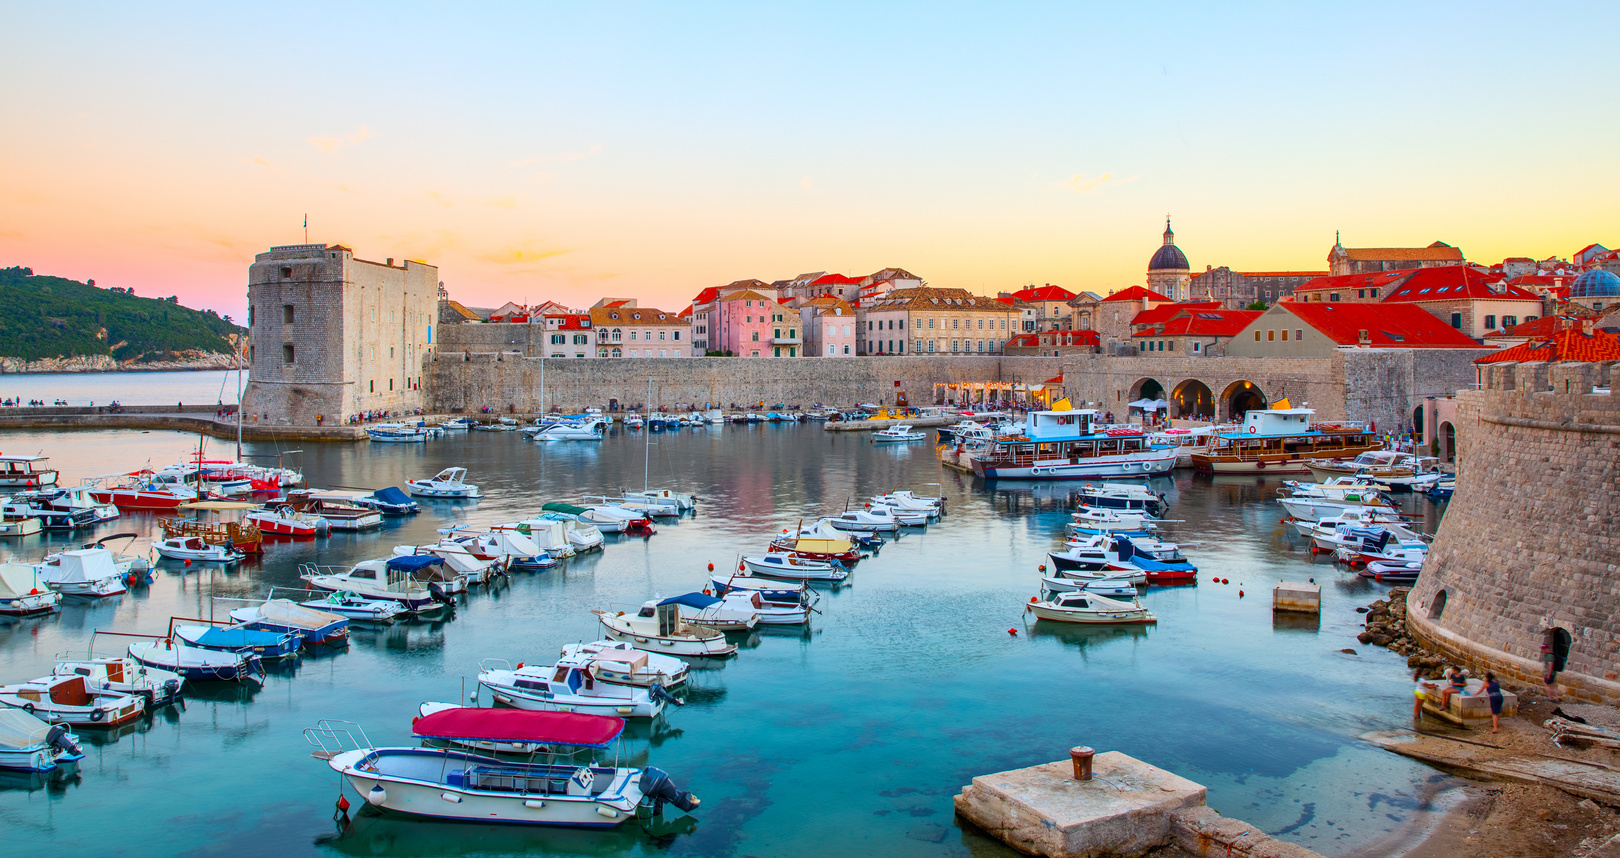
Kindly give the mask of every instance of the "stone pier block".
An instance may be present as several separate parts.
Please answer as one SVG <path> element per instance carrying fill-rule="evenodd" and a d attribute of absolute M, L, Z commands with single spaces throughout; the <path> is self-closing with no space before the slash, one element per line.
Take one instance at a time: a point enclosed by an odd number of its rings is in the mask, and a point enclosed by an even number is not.
<path fill-rule="evenodd" d="M 1321 601 L 1321 587 L 1313 583 L 1279 582 L 1273 589 L 1274 611 L 1290 611 L 1316 614 L 1320 613 Z"/>

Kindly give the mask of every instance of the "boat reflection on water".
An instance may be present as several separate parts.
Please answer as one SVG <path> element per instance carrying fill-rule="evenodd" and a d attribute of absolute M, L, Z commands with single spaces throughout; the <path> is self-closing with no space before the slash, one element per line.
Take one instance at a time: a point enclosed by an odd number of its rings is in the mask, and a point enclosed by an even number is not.
<path fill-rule="evenodd" d="M 323 852 L 370 857 L 382 855 L 398 858 L 468 854 L 475 849 L 478 854 L 532 854 L 552 856 L 606 856 L 636 854 L 645 849 L 648 835 L 660 841 L 692 832 L 699 822 L 691 815 L 666 813 L 663 818 L 605 829 L 577 829 L 558 827 L 482 825 L 389 817 L 365 806 L 334 833 L 316 837 L 313 844 Z"/>
<path fill-rule="evenodd" d="M 265 684 L 256 677 L 237 682 L 214 681 L 210 682 L 187 682 L 184 688 L 182 700 L 190 704 L 218 703 L 248 703 L 263 690 Z"/>
<path fill-rule="evenodd" d="M 44 789 L 53 792 L 62 792 L 81 783 L 82 778 L 78 770 L 79 763 L 70 763 L 48 772 L 27 772 L 0 770 L 0 792 L 9 791 L 32 792 Z"/>
<path fill-rule="evenodd" d="M 1142 642 L 1150 635 L 1151 627 L 1143 624 L 1117 625 L 1087 625 L 1067 623 L 1036 622 L 1032 620 L 1028 626 L 1028 633 L 1031 639 L 1054 639 L 1065 645 L 1079 649 L 1083 657 L 1089 648 L 1121 641 Z"/>
<path fill-rule="evenodd" d="M 350 624 L 350 646 L 371 648 L 397 652 L 443 650 L 445 641 L 445 627 L 453 614 L 447 611 L 439 611 L 440 616 L 432 618 L 410 618 L 385 626 L 361 623 Z"/>
<path fill-rule="evenodd" d="M 112 728 L 80 729 L 74 732 L 83 748 L 113 746 L 126 737 L 147 732 L 152 729 L 154 722 L 154 714 L 145 714 L 128 722 Z M 172 709 L 173 707 L 164 706 L 160 709 Z M 233 685 L 237 683 L 218 683 Z M 191 687 L 188 682 L 187 691 Z"/>
<path fill-rule="evenodd" d="M 1297 632 L 1316 633 L 1320 631 L 1320 615 L 1316 613 L 1309 613 L 1293 611 L 1277 611 L 1273 610 L 1273 631 L 1286 633 Z"/>

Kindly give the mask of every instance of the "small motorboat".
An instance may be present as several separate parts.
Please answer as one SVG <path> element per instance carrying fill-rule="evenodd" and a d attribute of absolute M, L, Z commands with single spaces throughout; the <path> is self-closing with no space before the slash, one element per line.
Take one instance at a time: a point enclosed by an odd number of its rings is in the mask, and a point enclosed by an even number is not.
<path fill-rule="evenodd" d="M 38 534 L 44 529 L 42 520 L 30 512 L 28 507 L 7 503 L 0 503 L 0 538 L 18 538 Z"/>
<path fill-rule="evenodd" d="M 1424 493 L 1434 500 L 1448 499 L 1453 495 L 1455 488 L 1455 477 L 1449 475 L 1441 477 L 1430 484 Z"/>
<path fill-rule="evenodd" d="M 678 501 L 663 499 L 648 499 L 639 497 L 585 496 L 586 501 L 596 500 L 606 507 L 620 509 L 646 516 L 678 518 L 683 513 Z"/>
<path fill-rule="evenodd" d="M 0 563 L 0 615 L 15 616 L 27 616 L 49 613 L 58 609 L 62 597 L 41 577 L 39 566 L 14 562 Z"/>
<path fill-rule="evenodd" d="M 789 554 L 769 553 L 764 555 L 745 555 L 740 558 L 740 570 L 759 576 L 797 580 L 815 580 L 842 581 L 848 578 L 850 572 L 838 561 L 805 560 Z"/>
<path fill-rule="evenodd" d="M 129 656 L 144 666 L 174 673 L 191 682 L 206 681 L 239 681 L 263 675 L 263 669 L 257 656 L 250 653 L 226 652 L 193 647 L 169 638 L 132 642 L 128 648 Z"/>
<path fill-rule="evenodd" d="M 664 600 L 681 606 L 681 614 L 684 619 L 725 632 L 738 632 L 751 630 L 761 622 L 760 611 L 761 603 L 755 595 L 740 593 L 719 597 L 696 592 L 683 594 Z"/>
<path fill-rule="evenodd" d="M 1042 577 L 1042 587 L 1049 592 L 1060 593 L 1082 591 L 1111 598 L 1135 598 L 1138 594 L 1135 583 L 1129 578 L 1113 578 L 1079 579 L 1063 577 Z"/>
<path fill-rule="evenodd" d="M 767 550 L 791 555 L 800 559 L 827 562 L 836 561 L 849 568 L 860 560 L 860 554 L 855 548 L 854 540 L 835 529 L 828 528 L 835 536 L 831 538 L 816 536 L 794 536 L 789 529 L 783 529 L 783 535 L 773 540 Z"/>
<path fill-rule="evenodd" d="M 301 639 L 297 634 L 254 630 L 241 626 L 189 625 L 175 624 L 172 629 L 172 636 L 190 647 L 221 652 L 251 654 L 262 659 L 283 658 L 297 653 L 301 646 Z"/>
<path fill-rule="evenodd" d="M 587 509 L 580 516 L 580 521 L 596 527 L 604 533 L 615 532 L 631 536 L 650 536 L 657 532 L 650 516 L 638 511 L 618 506 L 598 506 Z"/>
<path fill-rule="evenodd" d="M 735 654 L 736 647 L 726 641 L 723 633 L 713 628 L 687 622 L 681 616 L 677 605 L 654 600 L 644 603 L 636 614 L 627 614 L 622 611 L 594 611 L 609 638 L 629 644 L 634 648 L 650 652 L 682 656 L 728 657 Z"/>
<path fill-rule="evenodd" d="M 1142 572 L 1149 584 L 1171 583 L 1196 580 L 1197 568 L 1180 553 L 1178 547 L 1172 543 L 1150 542 L 1139 545 L 1128 536 L 1116 535 L 1109 538 L 1105 548 L 1109 563 L 1109 569 L 1119 572 Z"/>
<path fill-rule="evenodd" d="M 1083 508 L 1071 514 L 1072 521 L 1069 528 L 1072 533 L 1092 535 L 1107 533 L 1121 533 L 1145 536 L 1158 528 L 1158 520 L 1142 512 L 1129 512 L 1110 509 Z"/>
<path fill-rule="evenodd" d="M 185 678 L 174 672 L 145 665 L 128 656 L 96 656 L 92 654 L 78 654 L 62 653 L 57 656 L 53 673 L 66 676 L 75 675 L 84 677 L 91 691 L 133 695 L 143 699 L 146 712 L 152 712 L 155 708 L 171 704 L 181 697 Z"/>
<path fill-rule="evenodd" d="M 475 740 L 471 739 L 447 739 L 427 738 L 423 741 L 429 744 L 441 742 L 470 749 L 503 754 L 530 755 L 549 752 L 547 746 L 539 743 L 516 741 Z M 439 702 L 425 702 L 419 705 L 419 718 L 429 716 L 446 710 L 470 708 L 459 704 Z"/>
<path fill-rule="evenodd" d="M 557 513 L 545 512 L 536 517 L 541 520 L 562 522 L 565 539 L 574 549 L 576 554 L 592 550 L 601 550 L 604 539 L 601 529 L 589 523 Z"/>
<path fill-rule="evenodd" d="M 734 592 L 759 594 L 765 603 L 786 606 L 809 606 L 819 598 L 819 594 L 806 582 L 791 583 L 777 579 L 741 575 L 725 576 L 718 574 L 710 574 L 710 587 L 713 593 L 723 596 Z"/>
<path fill-rule="evenodd" d="M 547 519 L 531 519 L 521 523 L 516 532 L 508 531 L 514 541 L 521 544 L 531 554 L 544 554 L 559 560 L 574 556 L 577 552 L 572 541 L 568 538 L 567 529 L 562 521 Z"/>
<path fill-rule="evenodd" d="M 867 503 L 864 508 L 869 515 L 879 519 L 886 518 L 893 520 L 898 526 L 917 527 L 925 527 L 934 515 L 928 510 L 903 510 L 879 503 Z"/>
<path fill-rule="evenodd" d="M 61 724 L 51 724 L 21 709 L 0 708 L 0 770 L 32 772 L 51 772 L 66 764 L 82 760 L 84 755 L 78 743 L 79 739 Z"/>
<path fill-rule="evenodd" d="M 478 486 L 464 481 L 468 470 L 460 467 L 451 467 L 442 470 L 432 478 L 409 480 L 406 484 L 410 494 L 414 496 L 438 499 L 477 499 L 482 497 Z"/>
<path fill-rule="evenodd" d="M 58 489 L 21 493 L 9 499 L 0 499 L 0 517 L 38 518 L 43 529 L 49 531 L 71 531 L 96 525 L 101 520 L 94 509 L 86 508 L 58 507 L 53 502 L 53 498 L 66 493 Z"/>
<path fill-rule="evenodd" d="M 301 603 L 302 607 L 343 617 L 351 621 L 374 623 L 390 623 L 408 612 L 398 602 L 380 599 L 369 599 L 350 592 L 334 592 L 325 597 Z"/>
<path fill-rule="evenodd" d="M 598 417 L 582 420 L 547 420 L 543 418 L 537 418 L 535 424 L 520 431 L 530 439 L 536 441 L 599 441 L 603 439 L 608 422 Z"/>
<path fill-rule="evenodd" d="M 1087 483 L 1079 493 L 1081 506 L 1096 509 L 1107 509 L 1140 511 L 1158 519 L 1163 516 L 1168 506 L 1162 493 L 1154 492 L 1149 486 L 1111 483 L 1093 484 Z"/>
<path fill-rule="evenodd" d="M 398 488 L 389 486 L 375 491 L 371 494 L 353 498 L 355 504 L 376 510 L 386 516 L 392 517 L 418 514 L 421 507 L 402 491 Z"/>
<path fill-rule="evenodd" d="M 667 689 L 677 688 L 688 680 L 689 666 L 678 658 L 638 650 L 626 643 L 612 640 L 601 640 L 588 643 L 565 644 L 561 649 L 560 656 L 566 659 L 583 657 L 592 660 L 595 666 L 594 672 L 598 681 L 645 688 L 658 684 Z"/>
<path fill-rule="evenodd" d="M 588 655 L 563 656 L 555 665 L 520 664 L 514 669 L 505 659 L 486 659 L 481 663 L 477 679 L 480 687 L 489 689 L 495 701 L 503 705 L 534 711 L 554 711 L 616 716 L 623 718 L 654 718 L 662 712 L 666 704 L 675 699 L 660 686 L 643 687 L 596 681 L 596 661 Z"/>
<path fill-rule="evenodd" d="M 269 503 L 244 513 L 243 519 L 256 525 L 263 535 L 298 538 L 310 538 L 330 532 L 329 522 L 321 516 L 299 510 L 286 503 Z"/>
<path fill-rule="evenodd" d="M 321 645 L 342 644 L 348 641 L 348 619 L 335 613 L 304 606 L 287 599 L 268 599 L 263 604 L 246 606 L 230 611 L 232 620 L 253 631 L 296 635 L 304 645 Z"/>
<path fill-rule="evenodd" d="M 128 567 L 121 571 L 112 551 L 105 548 L 90 548 L 62 552 L 47 557 L 38 567 L 41 579 L 51 588 L 64 595 L 99 597 L 117 595 L 126 591 Z"/>
<path fill-rule="evenodd" d="M 847 511 L 835 516 L 824 519 L 831 527 L 846 531 L 889 532 L 898 531 L 899 524 L 892 515 L 879 515 L 868 509 Z"/>
<path fill-rule="evenodd" d="M 926 433 L 913 430 L 913 425 L 905 424 L 900 424 L 872 432 L 873 443 L 918 441 L 926 439 Z"/>
<path fill-rule="evenodd" d="M 371 441 L 385 443 L 421 443 L 442 434 L 443 430 L 436 427 L 399 423 L 377 423 L 366 427 L 365 432 Z"/>
<path fill-rule="evenodd" d="M 686 812 L 698 807 L 700 800 L 674 787 L 667 775 L 658 770 L 593 765 L 589 749 L 609 749 L 623 730 L 625 721 L 616 717 L 503 708 L 450 707 L 417 717 L 411 726 L 415 737 L 456 743 L 524 743 L 547 755 L 547 762 L 518 762 L 454 748 L 374 747 L 361 728 L 353 722 L 322 720 L 304 734 L 321 758 L 377 811 L 481 823 L 607 827 L 635 819 L 644 803 L 656 817 L 665 801 Z M 575 762 L 574 754 L 587 750 L 584 764 Z"/>
<path fill-rule="evenodd" d="M 173 509 L 184 503 L 192 502 L 201 499 L 199 492 L 193 487 L 180 483 L 161 480 L 151 471 L 146 470 L 127 474 L 121 483 L 107 488 L 99 485 L 107 477 L 99 478 L 87 494 L 98 504 L 112 505 L 120 509 Z"/>
<path fill-rule="evenodd" d="M 357 503 L 358 498 L 365 496 L 341 492 L 306 489 L 296 489 L 287 491 L 287 500 L 280 504 L 307 515 L 325 520 L 328 529 L 332 531 L 355 532 L 382 527 L 384 515 L 376 509 Z"/>
<path fill-rule="evenodd" d="M 491 561 L 507 571 L 540 571 L 557 565 L 558 559 L 535 542 L 525 530 L 502 525 L 484 533 L 454 528 L 445 531 L 447 538 L 462 546 L 476 557 Z M 562 528 L 561 522 L 547 521 L 540 530 L 548 534 L 554 526 L 560 535 Z M 562 544 L 567 556 L 572 555 L 572 548 L 564 540 Z"/>
<path fill-rule="evenodd" d="M 681 513 L 695 509 L 696 498 L 692 495 L 676 492 L 666 489 L 637 491 L 624 490 L 620 493 L 627 499 L 643 500 L 659 503 L 673 503 Z"/>
<path fill-rule="evenodd" d="M 164 539 L 153 544 L 153 549 L 161 556 L 169 559 L 204 562 L 216 562 L 231 564 L 241 561 L 246 555 L 228 546 L 212 544 L 197 536 L 183 536 Z"/>
<path fill-rule="evenodd" d="M 50 723 L 86 727 L 116 727 L 139 718 L 145 712 L 144 699 L 133 695 L 115 692 L 92 691 L 84 675 L 52 675 L 25 682 L 0 686 L 0 704 L 15 707 Z"/>
<path fill-rule="evenodd" d="M 470 579 L 461 570 L 471 564 L 478 564 L 471 568 L 487 571 L 492 562 L 478 560 L 460 546 L 455 546 L 457 551 L 444 550 L 442 546 L 421 546 L 418 554 L 418 546 L 395 546 L 394 555 L 389 561 L 391 568 L 407 570 L 411 580 L 426 587 L 433 596 L 444 602 L 450 602 L 467 592 Z"/>
<path fill-rule="evenodd" d="M 927 497 L 919 496 L 908 490 L 898 490 L 886 494 L 875 496 L 871 499 L 872 503 L 885 505 L 900 511 L 927 512 L 933 517 L 938 517 L 945 512 L 945 501 L 943 497 Z"/>
<path fill-rule="evenodd" d="M 413 578 L 413 573 L 422 567 L 443 562 L 440 558 L 411 556 L 373 559 L 360 562 L 349 568 L 305 564 L 300 566 L 300 577 L 313 588 L 330 592 L 351 594 L 367 600 L 383 600 L 395 603 L 408 612 L 435 610 L 452 599 L 441 592 L 431 591 L 427 585 Z"/>
<path fill-rule="evenodd" d="M 1037 619 L 1068 623 L 1091 624 L 1156 624 L 1156 617 L 1141 606 L 1140 599 L 1133 597 L 1129 603 L 1088 592 L 1078 592 L 1046 593 L 1044 599 L 1033 599 L 1025 605 L 1025 611 L 1034 614 Z"/>

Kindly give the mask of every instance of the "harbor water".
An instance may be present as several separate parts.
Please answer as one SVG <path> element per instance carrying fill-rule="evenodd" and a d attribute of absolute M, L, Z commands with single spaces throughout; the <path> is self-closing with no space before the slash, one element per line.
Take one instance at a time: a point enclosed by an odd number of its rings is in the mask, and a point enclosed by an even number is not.
<path fill-rule="evenodd" d="M 101 601 L 70 598 L 58 616 L 0 622 L 0 681 L 14 682 L 49 673 L 55 653 L 86 650 L 95 631 L 165 632 L 171 617 L 216 617 L 273 587 L 299 586 L 299 563 L 343 564 L 389 554 L 395 544 L 433 541 L 440 527 L 513 521 L 549 502 L 651 485 L 697 494 L 698 511 L 646 538 L 609 537 L 605 549 L 470 595 L 450 619 L 354 629 L 349 647 L 272 668 L 264 684 L 192 686 L 184 705 L 111 733 L 81 730 L 88 752 L 76 775 L 53 781 L 10 774 L 0 781 L 3 855 L 115 853 L 130 856 L 391 855 L 1003 856 L 1016 853 L 953 820 L 951 797 L 975 775 L 1060 760 L 1074 744 L 1121 751 L 1206 785 L 1213 808 L 1333 857 L 1364 848 L 1409 820 L 1438 775 L 1356 739 L 1361 732 L 1407 726 L 1411 697 L 1403 658 L 1356 642 L 1361 607 L 1387 589 L 1338 570 L 1280 523 L 1276 476 L 1211 478 L 1180 471 L 1152 483 L 1170 498 L 1167 529 L 1201 569 L 1197 585 L 1145 591 L 1158 625 L 1090 629 L 1029 622 L 1022 610 L 1074 504 L 1075 484 L 994 484 L 940 468 L 928 443 L 877 445 L 861 433 L 830 433 L 808 424 L 705 427 L 645 436 L 615 427 L 603 442 L 534 444 L 513 433 L 469 433 L 421 445 L 307 444 L 294 456 L 314 486 L 383 487 L 462 465 L 487 496 L 475 502 L 425 501 L 421 516 L 388 520 L 382 532 L 267 545 L 265 557 L 229 569 L 164 561 L 150 588 Z M 709 569 L 734 569 L 740 552 L 761 553 L 774 533 L 898 487 L 946 495 L 949 514 L 926 528 L 910 528 L 856 567 L 848 586 L 825 591 L 810 625 L 735 635 L 738 657 L 694 671 L 687 703 L 652 725 L 631 722 L 621 759 L 660 767 L 704 800 L 690 821 L 648 833 L 633 824 L 605 832 L 440 823 L 358 814 L 346 827 L 332 820 L 341 784 L 300 733 L 323 717 L 358 721 L 377 744 L 410 744 L 410 722 L 420 702 L 466 700 L 481 658 L 545 664 L 566 643 L 601 638 L 592 609 L 632 610 L 647 599 L 703 589 Z M 196 450 L 197 438 L 169 432 L 83 432 L 0 434 L 0 449 L 44 450 L 71 484 L 81 477 L 169 464 Z M 1269 591 L 1278 580 L 1322 583 L 1321 619 L 1272 614 Z M 88 540 L 82 535 L 11 540 L 0 551 L 37 559 L 46 549 Z M 93 534 L 136 531 L 143 547 L 158 529 L 152 514 L 129 513 Z M 1440 511 L 1426 499 L 1406 498 L 1429 531 Z M 286 450 L 255 443 L 245 452 L 266 457 Z"/>
<path fill-rule="evenodd" d="M 107 405 L 116 400 L 128 405 L 148 405 L 187 404 L 198 405 L 233 404 L 237 402 L 238 380 L 235 370 L 97 373 L 24 373 L 0 375 L 0 400 L 43 401 L 49 405 L 60 399 L 72 406 Z M 244 370 L 240 383 L 245 384 L 249 375 Z"/>

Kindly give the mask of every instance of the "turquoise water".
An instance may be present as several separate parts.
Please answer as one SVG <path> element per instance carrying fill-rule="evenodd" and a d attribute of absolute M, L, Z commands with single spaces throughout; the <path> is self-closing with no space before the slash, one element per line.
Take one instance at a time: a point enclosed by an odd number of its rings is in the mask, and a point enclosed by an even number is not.
<path fill-rule="evenodd" d="M 235 371 L 204 371 L 11 374 L 0 375 L 0 399 L 41 400 L 51 404 L 60 398 L 75 406 L 106 405 L 115 400 L 127 405 L 209 404 L 234 404 L 237 400 L 237 375 Z M 241 381 L 245 385 L 248 375 L 244 370 Z"/>
<path fill-rule="evenodd" d="M 1057 546 L 1072 486 L 985 483 L 941 469 L 926 444 L 887 446 L 813 426 L 714 427 L 653 436 L 650 482 L 699 494 L 699 512 L 645 540 L 610 537 L 607 550 L 472 596 L 451 620 L 356 631 L 348 651 L 308 659 L 270 675 L 262 688 L 199 688 L 184 706 L 112 736 L 95 736 L 77 777 L 47 787 L 19 777 L 0 782 L 1 854 L 118 852 L 127 855 L 755 855 L 1011 856 L 1009 849 L 953 822 L 951 799 L 974 775 L 1057 760 L 1074 744 L 1123 751 L 1207 785 L 1214 808 L 1332 856 L 1369 843 L 1407 818 L 1432 771 L 1356 741 L 1360 732 L 1403 726 L 1411 705 L 1403 661 L 1385 651 L 1355 645 L 1356 612 L 1380 591 L 1310 559 L 1305 541 L 1286 536 L 1273 498 L 1278 479 L 1196 477 L 1186 472 L 1156 482 L 1171 498 L 1170 526 L 1203 570 L 1198 585 L 1147 592 L 1158 626 L 1112 629 L 1030 626 L 1021 615 L 1046 552 Z M 782 528 L 903 485 L 948 495 L 949 516 L 925 530 L 910 530 L 857 567 L 850 586 L 826 594 L 809 629 L 737 635 L 738 658 L 696 673 L 689 702 L 658 725 L 632 724 L 625 750 L 633 762 L 658 765 L 704 799 L 691 830 L 654 839 L 633 826 L 609 833 L 444 824 L 361 815 L 341 831 L 331 819 L 337 776 L 309 754 L 300 731 L 322 717 L 356 720 L 380 743 L 405 743 L 419 702 L 458 699 L 484 657 L 540 662 L 567 642 L 599 638 L 591 611 L 702 588 L 709 562 L 722 570 Z M 94 629 L 163 632 L 170 616 L 208 616 L 212 596 L 261 596 L 269 586 L 297 584 L 297 562 L 347 563 L 430 537 L 437 526 L 508 521 L 549 501 L 643 484 L 643 438 L 616 433 L 600 444 L 531 444 L 516 436 L 476 433 L 423 445 L 305 445 L 302 462 L 314 485 L 383 486 L 462 464 L 488 495 L 478 503 L 428 502 L 426 512 L 373 534 L 271 546 L 265 559 L 228 572 L 167 564 L 148 592 L 68 605 L 59 616 L 0 624 L 0 682 L 47 673 L 54 652 L 85 648 Z M 69 478 L 175 460 L 193 449 L 194 437 L 164 432 L 0 433 L 0 448 L 44 448 Z M 1275 621 L 1268 605 L 1271 583 L 1311 577 L 1325 584 L 1321 622 Z M 137 513 L 101 530 L 152 532 L 156 520 Z M 8 548 L 31 558 L 50 544 L 37 537 Z M 1433 529 L 1435 512 L 1427 500 L 1408 500 Z"/>

